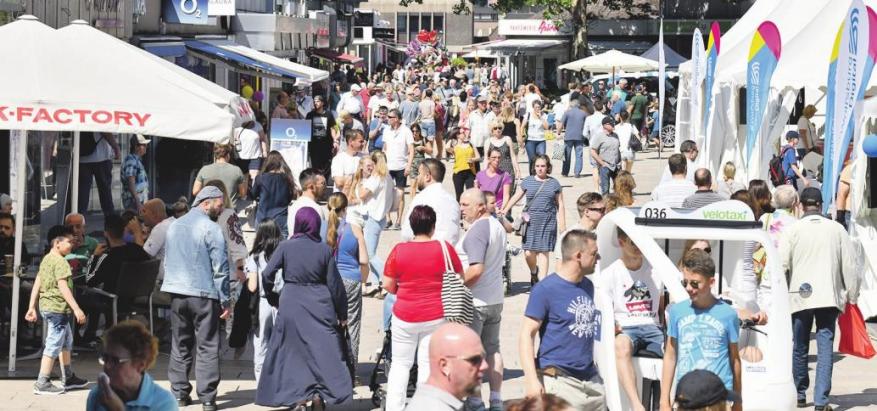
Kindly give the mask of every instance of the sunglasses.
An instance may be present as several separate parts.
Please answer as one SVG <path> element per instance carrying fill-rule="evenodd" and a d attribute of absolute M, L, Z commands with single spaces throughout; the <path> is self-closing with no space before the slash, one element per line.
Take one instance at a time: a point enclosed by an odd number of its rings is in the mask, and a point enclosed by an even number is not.
<path fill-rule="evenodd" d="M 485 354 L 478 354 L 473 356 L 465 357 L 456 356 L 458 357 L 451 357 L 454 358 L 459 359 L 467 362 L 473 366 L 476 367 L 480 367 L 485 358 Z"/>
<path fill-rule="evenodd" d="M 100 353 L 98 357 L 98 361 L 100 365 L 109 365 L 113 367 L 117 366 L 124 363 L 131 361 L 131 358 L 121 358 L 105 353 Z"/>
<path fill-rule="evenodd" d="M 699 281 L 695 280 L 691 280 L 691 281 L 683 279 L 682 281 L 681 279 L 681 285 L 685 288 L 687 288 L 690 284 L 693 289 L 697 289 L 700 288 L 701 283 Z"/>
<path fill-rule="evenodd" d="M 502 130 L 502 127 L 494 127 L 493 130 Z"/>
<path fill-rule="evenodd" d="M 592 211 L 601 213 L 605 213 L 606 209 L 607 208 L 604 207 L 600 208 L 588 208 L 589 211 Z"/>

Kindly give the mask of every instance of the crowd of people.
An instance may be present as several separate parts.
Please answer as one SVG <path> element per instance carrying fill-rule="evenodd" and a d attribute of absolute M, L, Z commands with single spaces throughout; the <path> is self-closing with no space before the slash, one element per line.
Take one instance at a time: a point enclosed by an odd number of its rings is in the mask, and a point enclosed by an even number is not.
<path fill-rule="evenodd" d="M 85 233 L 85 215 L 74 213 L 52 230 L 27 307 L 26 320 L 48 323 L 36 394 L 56 394 L 88 384 L 73 372 L 70 355 L 74 341 L 98 344 L 104 371 L 89 396 L 89 409 L 118 409 L 119 405 L 186 406 L 192 403 L 190 373 L 194 366 L 197 397 L 205 410 L 217 409 L 221 345 L 234 348 L 238 358 L 251 340 L 257 405 L 293 408 L 342 404 L 354 398 L 365 296 L 383 298 L 383 326 L 390 332 L 392 360 L 387 377 L 386 409 L 416 409 L 604 409 L 605 389 L 594 360 L 594 345 L 601 332 L 594 302 L 595 287 L 603 287 L 613 298 L 619 384 L 634 409 L 645 409 L 636 386 L 632 356 L 647 352 L 664 359 L 661 408 L 701 409 L 730 401 L 739 409 L 741 387 L 738 330 L 741 319 L 765 325 L 770 290 L 764 277 L 765 253 L 754 241 L 744 250 L 745 285 L 761 308 L 754 313 L 731 306 L 712 293 L 716 271 L 709 240 L 690 239 L 679 263 L 689 300 L 672 304 L 664 299 L 663 285 L 638 247 L 622 229 L 616 231 L 621 258 L 601 263 L 600 284 L 594 275 L 599 259 L 595 229 L 607 212 L 634 204 L 636 153 L 657 142 L 655 104 L 644 84 L 570 83 L 569 92 L 552 102 L 533 82 L 511 91 L 503 68 L 400 68 L 379 71 L 367 79 L 333 74 L 335 93 L 311 97 L 302 89 L 277 95 L 271 118 L 299 118 L 313 121 L 308 168 L 295 175 L 279 152 L 269 150 L 264 116 L 239 128 L 231 142 L 213 147 L 214 161 L 198 171 L 189 201 L 169 206 L 148 194 L 142 157 L 150 140 L 135 135 L 120 174 L 124 213 L 118 215 L 100 190 L 106 245 Z M 650 197 L 675 208 L 698 208 L 730 198 L 747 203 L 779 249 L 791 289 L 805 282 L 814 284 L 814 298 L 792 301 L 794 332 L 794 375 L 800 405 L 806 403 L 808 341 L 814 320 L 817 328 L 818 361 L 814 405 L 827 410 L 835 320 L 845 302 L 857 298 L 849 239 L 842 227 L 820 216 L 822 198 L 800 169 L 798 150 L 782 150 L 784 182 L 772 191 L 765 181 L 738 182 L 733 163 L 724 164 L 721 178 L 696 165 L 699 149 L 687 140 L 669 157 L 664 175 Z M 154 297 L 170 310 L 169 393 L 155 385 L 147 371 L 155 361 L 158 341 L 138 322 L 119 322 L 97 337 L 101 315 L 108 326 L 113 312 L 105 294 L 114 294 L 125 280 L 122 264 L 161 259 Z M 518 347 L 528 399 L 508 404 L 502 397 L 504 361 L 500 348 L 500 329 L 511 322 L 520 326 Z M 510 236 L 519 235 L 531 281 L 523 319 L 503 319 L 504 289 L 513 259 Z M 563 184 L 552 175 L 559 160 L 563 177 L 593 176 L 595 189 L 575 199 L 577 220 L 567 224 Z M 120 154 L 115 139 L 95 133 L 88 183 L 106 180 L 105 162 Z M 458 280 L 471 298 L 472 318 L 464 324 L 449 321 L 445 308 L 448 283 Z M 251 200 L 255 238 L 248 248 L 239 211 Z M 0 209 L 0 247 L 10 239 L 15 217 Z M 383 258 L 377 251 L 386 230 L 399 230 L 399 240 Z M 706 347 L 691 344 L 692 334 L 706 335 L 717 343 Z M 62 386 L 49 381 L 56 358 L 62 367 Z M 407 400 L 411 369 L 416 366 L 417 391 Z M 798 148 L 800 133 L 788 133 L 789 147 Z M 485 377 L 490 391 L 480 391 Z"/>

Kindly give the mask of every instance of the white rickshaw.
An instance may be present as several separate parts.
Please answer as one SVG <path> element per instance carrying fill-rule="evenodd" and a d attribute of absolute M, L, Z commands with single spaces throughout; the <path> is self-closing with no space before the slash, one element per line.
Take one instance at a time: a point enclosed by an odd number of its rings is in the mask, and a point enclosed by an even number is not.
<path fill-rule="evenodd" d="M 760 310 L 768 313 L 768 323 L 761 327 L 746 322 L 740 331 L 739 347 L 741 351 L 743 408 L 747 410 L 794 410 L 796 398 L 792 375 L 792 331 L 789 308 L 789 294 L 778 251 L 770 237 L 754 219 L 753 213 L 744 203 L 732 200 L 712 204 L 697 210 L 672 209 L 661 202 L 651 202 L 639 208 L 619 208 L 605 216 L 596 229 L 601 267 L 607 267 L 621 256 L 616 230 L 619 226 L 638 247 L 652 267 L 656 282 L 662 283 L 669 294 L 669 304 L 689 299 L 681 283 L 682 276 L 676 264 L 686 239 L 709 240 L 717 269 L 714 294 L 729 302 L 737 309 L 743 308 L 754 313 Z M 602 285 L 605 280 L 596 272 L 596 303 L 602 314 L 601 337 L 595 348 L 595 356 L 606 390 L 607 408 L 614 411 L 631 409 L 628 398 L 620 386 L 616 367 L 614 314 L 611 297 Z M 638 391 L 647 409 L 659 405 L 662 358 L 640 358 L 635 352 L 633 359 Z M 744 278 L 743 255 L 744 242 L 759 242 L 767 254 L 764 284 L 755 288 L 753 278 Z M 797 293 L 805 299 L 812 290 L 806 283 Z"/>

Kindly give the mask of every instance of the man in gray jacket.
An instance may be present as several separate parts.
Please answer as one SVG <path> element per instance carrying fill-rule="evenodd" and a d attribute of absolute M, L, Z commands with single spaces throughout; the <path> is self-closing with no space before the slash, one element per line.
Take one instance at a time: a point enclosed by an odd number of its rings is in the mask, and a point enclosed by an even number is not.
<path fill-rule="evenodd" d="M 168 373 L 172 391 L 181 407 L 191 404 L 189 374 L 193 360 L 193 350 L 197 349 L 197 362 L 195 366 L 198 396 L 205 411 L 217 410 L 215 400 L 220 379 L 219 364 L 219 349 L 220 343 L 219 320 L 229 317 L 229 269 L 225 241 L 220 227 L 214 222 L 223 210 L 223 193 L 215 186 L 205 186 L 197 195 L 189 212 L 177 220 L 169 227 L 166 238 L 166 252 L 164 260 L 164 282 L 160 290 L 171 295 L 171 324 L 172 342 Z"/>
<path fill-rule="evenodd" d="M 815 410 L 827 410 L 832 376 L 832 354 L 836 319 L 847 303 L 855 303 L 858 295 L 859 279 L 855 265 L 855 255 L 852 243 L 843 227 L 838 223 L 821 215 L 822 197 L 820 190 L 810 187 L 802 191 L 800 201 L 803 212 L 802 218 L 783 233 L 780 244 L 780 256 L 792 293 L 790 298 L 793 326 L 793 376 L 797 391 L 798 407 L 806 406 L 806 391 L 809 386 L 808 363 L 810 333 L 815 320 L 816 326 L 817 356 L 814 392 Z M 808 283 L 813 292 L 806 292 L 807 286 L 802 286 Z"/>

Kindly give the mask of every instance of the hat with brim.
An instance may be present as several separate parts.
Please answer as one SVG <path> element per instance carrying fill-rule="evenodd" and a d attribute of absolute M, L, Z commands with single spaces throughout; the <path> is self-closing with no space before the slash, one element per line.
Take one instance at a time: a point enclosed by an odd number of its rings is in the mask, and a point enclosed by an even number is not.
<path fill-rule="evenodd" d="M 809 206 L 818 206 L 823 204 L 823 200 L 821 190 L 817 188 L 813 187 L 808 187 L 801 191 L 800 197 L 800 201 L 802 205 Z"/>
<path fill-rule="evenodd" d="M 206 186 L 199 191 L 193 202 L 192 206 L 197 207 L 201 203 L 206 200 L 214 199 L 218 198 L 222 198 L 225 196 L 220 189 L 214 186 Z"/>

